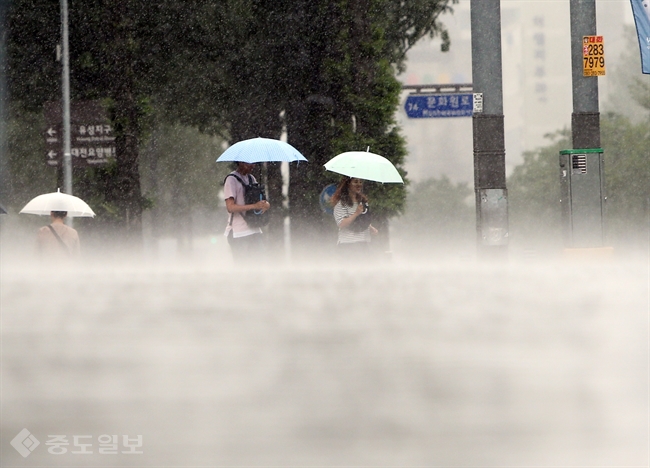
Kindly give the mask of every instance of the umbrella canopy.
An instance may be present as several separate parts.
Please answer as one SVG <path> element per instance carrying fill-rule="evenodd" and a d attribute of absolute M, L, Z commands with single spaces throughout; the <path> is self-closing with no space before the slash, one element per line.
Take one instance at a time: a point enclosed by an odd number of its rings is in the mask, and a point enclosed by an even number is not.
<path fill-rule="evenodd" d="M 340 154 L 333 158 L 324 165 L 327 170 L 341 174 L 350 177 L 379 182 L 384 183 L 403 183 L 403 180 L 396 168 L 389 160 L 382 156 L 373 153 L 360 151 L 351 151 Z"/>
<path fill-rule="evenodd" d="M 75 196 L 62 193 L 58 190 L 57 192 L 49 193 L 40 195 L 32 199 L 20 212 L 26 214 L 49 215 L 51 211 L 66 211 L 69 217 L 94 217 L 96 213 L 82 200 Z"/>
<path fill-rule="evenodd" d="M 243 162 L 250 163 L 308 161 L 301 153 L 288 143 L 278 140 L 258 137 L 252 139 L 244 140 L 236 143 L 225 150 L 217 160 L 217 162 Z"/>

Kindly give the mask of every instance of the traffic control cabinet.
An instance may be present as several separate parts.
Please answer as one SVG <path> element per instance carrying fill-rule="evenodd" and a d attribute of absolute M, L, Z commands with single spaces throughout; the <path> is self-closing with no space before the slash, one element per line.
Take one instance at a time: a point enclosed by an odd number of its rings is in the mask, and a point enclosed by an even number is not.
<path fill-rule="evenodd" d="M 564 244 L 566 248 L 591 248 L 605 246 L 605 216 L 606 202 L 604 176 L 604 164 L 603 151 L 600 147 L 590 149 L 581 149 L 561 150 L 559 156 L 561 195 L 561 207 Z"/>

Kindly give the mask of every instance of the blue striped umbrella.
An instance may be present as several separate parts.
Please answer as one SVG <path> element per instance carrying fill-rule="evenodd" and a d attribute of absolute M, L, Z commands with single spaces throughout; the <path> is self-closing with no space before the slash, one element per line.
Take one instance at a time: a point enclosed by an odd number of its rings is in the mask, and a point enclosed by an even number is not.
<path fill-rule="evenodd" d="M 307 160 L 301 153 L 288 143 L 278 140 L 258 137 L 251 139 L 245 140 L 238 142 L 226 149 L 216 161 L 219 162 L 243 162 L 250 163 L 307 161 Z"/>

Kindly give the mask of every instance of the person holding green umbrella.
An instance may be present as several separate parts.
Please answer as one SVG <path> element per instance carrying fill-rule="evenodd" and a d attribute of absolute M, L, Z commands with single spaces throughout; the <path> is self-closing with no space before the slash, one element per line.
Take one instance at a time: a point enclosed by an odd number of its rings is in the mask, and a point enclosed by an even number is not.
<path fill-rule="evenodd" d="M 334 207 L 334 218 L 339 228 L 338 237 L 338 245 L 343 257 L 347 259 L 370 258 L 369 244 L 372 236 L 378 233 L 377 229 L 372 226 L 367 197 L 363 193 L 363 180 L 369 180 L 381 183 L 403 183 L 403 179 L 396 168 L 387 158 L 370 152 L 368 147 L 366 151 L 351 151 L 339 154 L 327 162 L 324 166 L 326 170 L 338 173 L 344 176 L 331 198 L 331 202 Z"/>
<path fill-rule="evenodd" d="M 368 204 L 368 198 L 363 192 L 363 179 L 353 178 L 345 176 L 341 180 L 331 198 L 331 202 L 334 207 L 333 215 L 339 229 L 338 234 L 338 248 L 342 258 L 350 260 L 368 260 L 370 256 L 369 244 L 372 236 L 376 235 L 378 231 L 371 223 L 371 216 Z"/>

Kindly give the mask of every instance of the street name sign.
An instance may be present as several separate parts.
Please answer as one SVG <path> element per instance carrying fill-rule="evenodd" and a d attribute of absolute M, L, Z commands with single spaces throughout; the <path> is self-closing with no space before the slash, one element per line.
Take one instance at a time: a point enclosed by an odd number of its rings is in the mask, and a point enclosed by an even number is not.
<path fill-rule="evenodd" d="M 473 112 L 473 93 L 441 93 L 439 94 L 426 94 L 428 95 L 413 94 L 408 96 L 404 106 L 406 113 L 409 118 L 435 118 L 458 117 L 471 117 Z"/>
<path fill-rule="evenodd" d="M 594 76 L 605 76 L 605 64 L 604 41 L 603 36 L 593 36 L 583 36 L 583 76 L 589 77 Z"/>
<path fill-rule="evenodd" d="M 115 137 L 106 112 L 100 101 L 80 101 L 71 103 L 70 111 L 71 147 L 71 157 L 73 166 L 77 167 L 90 166 L 105 164 L 116 155 Z M 46 127 L 44 134 L 46 146 L 46 165 L 53 167 L 61 166 L 63 157 L 63 130 L 61 102 L 47 102 L 44 108 Z"/>

